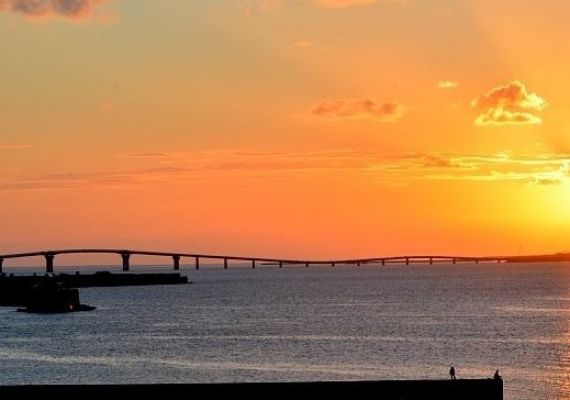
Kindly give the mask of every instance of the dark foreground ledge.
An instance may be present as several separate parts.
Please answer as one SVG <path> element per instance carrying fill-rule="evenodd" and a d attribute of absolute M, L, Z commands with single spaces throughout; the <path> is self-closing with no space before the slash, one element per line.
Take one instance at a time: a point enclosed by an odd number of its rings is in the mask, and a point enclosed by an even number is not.
<path fill-rule="evenodd" d="M 3 274 L 0 275 L 0 306 L 24 306 L 28 302 L 30 289 L 35 286 L 44 284 L 47 282 L 56 282 L 67 288 L 108 287 L 134 286 L 169 285 L 188 284 L 188 278 L 178 273 L 143 273 L 139 274 L 131 273 L 116 274 L 105 271 L 89 274 L 60 274 L 52 276 L 10 276 Z"/>
<path fill-rule="evenodd" d="M 240 383 L 218 384 L 176 384 L 130 385 L 22 386 L 0 386 L 0 399 L 34 398 L 39 399 L 88 399 L 126 398 L 151 398 L 176 399 L 189 398 L 201 394 L 212 396 L 226 396 L 233 398 L 243 395 L 249 397 L 274 396 L 299 396 L 314 395 L 324 399 L 328 396 L 341 396 L 347 398 L 371 398 L 385 400 L 418 400 L 422 399 L 455 400 L 503 400 L 503 381 L 490 379 L 472 380 L 422 380 L 323 382 L 275 383 Z"/>

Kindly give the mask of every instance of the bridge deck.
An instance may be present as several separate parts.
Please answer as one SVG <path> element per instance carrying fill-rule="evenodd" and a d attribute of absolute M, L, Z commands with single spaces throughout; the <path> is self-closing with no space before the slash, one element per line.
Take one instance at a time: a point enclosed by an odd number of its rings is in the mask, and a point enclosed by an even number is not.
<path fill-rule="evenodd" d="M 286 265 L 329 265 L 333 266 L 340 265 L 357 265 L 376 263 L 381 264 L 398 264 L 427 263 L 431 264 L 445 262 L 457 263 L 462 262 L 508 262 L 512 257 L 495 256 L 491 257 L 476 257 L 441 255 L 413 255 L 344 259 L 331 259 L 321 260 L 274 258 L 243 256 L 193 253 L 156 251 L 125 249 L 86 248 L 82 249 L 60 249 L 8 254 L 0 255 L 0 274 L 2 271 L 4 260 L 35 257 L 45 257 L 46 273 L 52 273 L 54 269 L 54 261 L 56 256 L 74 254 L 110 254 L 119 255 L 122 259 L 123 270 L 127 272 L 130 268 L 130 256 L 149 256 L 168 257 L 172 259 L 175 271 L 180 268 L 181 259 L 186 258 L 194 259 L 196 269 L 200 269 L 200 260 L 222 260 L 224 266 L 227 270 L 229 261 L 248 262 L 255 268 L 258 263 L 278 265 L 282 267 Z"/>

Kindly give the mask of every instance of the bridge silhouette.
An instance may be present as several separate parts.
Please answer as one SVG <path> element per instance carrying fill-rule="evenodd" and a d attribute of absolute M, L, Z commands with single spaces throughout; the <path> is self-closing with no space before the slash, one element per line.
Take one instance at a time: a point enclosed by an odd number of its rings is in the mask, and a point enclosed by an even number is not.
<path fill-rule="evenodd" d="M 130 271 L 131 265 L 130 260 L 132 256 L 154 256 L 170 258 L 174 269 L 179 271 L 182 259 L 192 259 L 196 270 L 200 269 L 201 260 L 217 260 L 222 262 L 224 269 L 228 269 L 231 262 L 249 263 L 253 269 L 258 265 L 274 265 L 280 268 L 287 266 L 329 266 L 333 267 L 340 265 L 360 266 L 364 264 L 402 264 L 409 265 L 413 263 L 419 263 L 432 265 L 436 263 L 470 263 L 493 262 L 498 263 L 507 262 L 513 258 L 500 256 L 490 257 L 477 257 L 434 255 L 417 255 L 367 258 L 319 260 L 285 259 L 272 258 L 188 253 L 121 249 L 62 249 L 9 254 L 0 254 L 0 273 L 3 273 L 3 265 L 5 260 L 37 257 L 44 257 L 46 273 L 53 273 L 54 269 L 56 256 L 74 254 L 106 254 L 117 255 L 121 258 L 123 271 Z"/>

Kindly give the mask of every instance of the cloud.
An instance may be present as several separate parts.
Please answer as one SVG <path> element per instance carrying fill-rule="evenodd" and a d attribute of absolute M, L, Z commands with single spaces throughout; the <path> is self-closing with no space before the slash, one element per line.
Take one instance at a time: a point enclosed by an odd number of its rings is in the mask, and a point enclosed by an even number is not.
<path fill-rule="evenodd" d="M 479 126 L 487 126 L 518 125 L 533 125 L 540 124 L 543 122 L 542 118 L 530 113 L 522 112 L 513 112 L 500 108 L 488 110 L 477 117 L 475 124 Z"/>
<path fill-rule="evenodd" d="M 80 19 L 84 19 L 92 15 L 96 7 L 108 0 L 0 0 L 0 11 L 11 12 L 23 15 L 27 17 L 36 18 L 46 18 L 57 17 L 76 20 Z"/>
<path fill-rule="evenodd" d="M 471 104 L 474 108 L 478 109 L 481 113 L 475 121 L 476 125 L 482 126 L 523 125 L 542 124 L 542 118 L 536 115 L 536 112 L 543 110 L 547 105 L 546 101 L 535 93 L 530 93 L 521 81 L 516 80 L 508 84 L 497 87 L 485 94 L 474 99 Z"/>
<path fill-rule="evenodd" d="M 343 98 L 345 99 L 324 100 L 314 105 L 311 110 L 311 115 L 318 117 L 335 120 L 350 119 L 372 119 L 379 122 L 392 122 L 402 118 L 405 112 L 405 107 L 395 102 L 381 103 L 372 98 Z"/>
<path fill-rule="evenodd" d="M 529 93 L 523 83 L 517 80 L 505 85 L 493 89 L 488 93 L 473 100 L 472 105 L 480 109 L 503 108 L 503 109 L 519 107 L 523 109 L 542 110 L 546 105 L 546 101 L 534 93 Z"/>
<path fill-rule="evenodd" d="M 438 83 L 438 88 L 443 89 L 453 89 L 457 88 L 459 84 L 457 81 L 443 80 L 439 82 Z"/>
<path fill-rule="evenodd" d="M 570 160 L 565 162 L 564 163 L 561 167 L 560 171 L 563 177 L 570 178 Z"/>
<path fill-rule="evenodd" d="M 289 152 L 257 151 L 249 149 L 218 149 L 220 150 L 135 153 L 116 154 L 123 159 L 115 166 L 103 171 L 73 172 L 64 170 L 54 174 L 23 175 L 15 170 L 0 170 L 0 191 L 77 189 L 82 190 L 94 190 L 106 187 L 111 190 L 140 189 L 173 185 L 186 185 L 190 182 L 216 182 L 220 184 L 281 179 L 289 179 L 296 182 L 300 176 L 319 179 L 334 176 L 359 177 L 370 182 L 381 182 L 398 184 L 422 181 L 443 181 L 520 184 L 541 187 L 557 185 L 570 185 L 570 154 L 513 155 L 505 152 L 496 153 L 390 153 L 380 150 L 333 149 L 329 150 Z"/>
<path fill-rule="evenodd" d="M 553 185 L 558 185 L 562 183 L 562 180 L 557 178 L 543 178 L 537 177 L 539 178 L 533 178 L 531 179 L 531 183 L 537 185 L 542 185 L 546 186 Z"/>
<path fill-rule="evenodd" d="M 437 155 L 427 154 L 428 155 L 423 155 L 424 165 L 425 167 L 448 168 L 457 166 L 449 159 Z"/>

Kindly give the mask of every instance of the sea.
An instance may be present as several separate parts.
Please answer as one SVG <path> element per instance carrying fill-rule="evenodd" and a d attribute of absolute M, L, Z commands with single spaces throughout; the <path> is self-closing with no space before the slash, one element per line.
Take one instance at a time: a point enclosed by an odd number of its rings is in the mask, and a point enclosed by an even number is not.
<path fill-rule="evenodd" d="M 81 302 L 98 307 L 95 311 L 50 315 L 39 315 L 16 312 L 14 308 L 0 308 L 0 385 L 65 384 L 184 383 L 402 379 L 448 379 L 450 366 L 454 366 L 458 378 L 490 378 L 497 368 L 504 379 L 505 398 L 511 400 L 549 399 L 570 400 L 570 263 L 538 264 L 377 265 L 338 267 L 291 267 L 259 266 L 255 270 L 239 264 L 226 270 L 215 265 L 180 271 L 192 281 L 187 285 L 80 289 Z M 147 267 L 139 271 L 167 271 L 162 267 Z"/>

